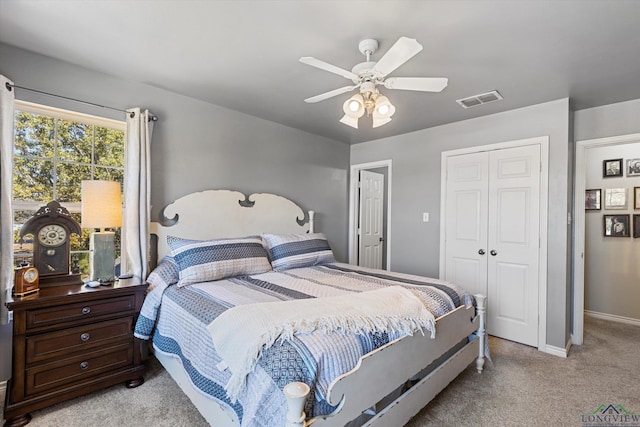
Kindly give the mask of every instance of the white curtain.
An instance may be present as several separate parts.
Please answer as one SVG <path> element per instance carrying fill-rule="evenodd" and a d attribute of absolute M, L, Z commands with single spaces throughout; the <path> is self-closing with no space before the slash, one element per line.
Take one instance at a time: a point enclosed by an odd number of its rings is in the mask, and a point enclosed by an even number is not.
<path fill-rule="evenodd" d="M 12 227 L 13 223 L 12 204 L 13 149 L 14 123 L 14 105 L 15 93 L 13 89 L 13 82 L 0 74 L 0 198 L 0 292 L 0 324 L 8 324 L 8 312 L 4 304 L 13 287 L 13 236 Z"/>
<path fill-rule="evenodd" d="M 132 274 L 140 280 L 145 280 L 149 272 L 150 230 L 150 148 L 152 129 L 151 115 L 148 110 L 141 112 L 140 108 L 133 108 L 128 110 L 126 119 L 127 129 L 125 144 L 124 206 L 122 238 L 121 274 Z"/>

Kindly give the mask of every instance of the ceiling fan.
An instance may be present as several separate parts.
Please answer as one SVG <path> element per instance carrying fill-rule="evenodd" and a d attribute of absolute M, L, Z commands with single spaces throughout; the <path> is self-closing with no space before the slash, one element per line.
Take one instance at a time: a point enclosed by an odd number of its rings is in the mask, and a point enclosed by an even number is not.
<path fill-rule="evenodd" d="M 340 121 L 354 128 L 358 128 L 358 120 L 366 111 L 368 115 L 373 115 L 373 127 L 377 127 L 389 122 L 396 109 L 389 101 L 387 97 L 379 93 L 377 86 L 382 85 L 388 89 L 411 90 L 415 91 L 436 92 L 442 91 L 448 84 L 448 78 L 416 77 L 386 77 L 391 73 L 421 51 L 423 47 L 417 40 L 401 36 L 379 61 L 371 61 L 371 57 L 378 49 L 378 42 L 373 39 L 364 39 L 359 44 L 359 50 L 366 57 L 366 61 L 356 65 L 349 71 L 312 57 L 300 57 L 300 62 L 341 76 L 351 80 L 355 85 L 346 86 L 318 95 L 305 99 L 306 103 L 315 103 L 359 88 L 359 93 L 353 96 L 344 103 L 343 108 L 345 115 Z"/>

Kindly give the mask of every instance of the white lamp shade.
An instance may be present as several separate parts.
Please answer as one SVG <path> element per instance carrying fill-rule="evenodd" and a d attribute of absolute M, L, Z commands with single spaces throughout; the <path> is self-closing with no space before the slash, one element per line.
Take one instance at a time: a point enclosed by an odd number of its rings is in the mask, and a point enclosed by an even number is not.
<path fill-rule="evenodd" d="M 341 120 L 339 121 L 354 128 L 358 129 L 358 118 L 352 117 L 345 114 Z"/>
<path fill-rule="evenodd" d="M 373 120 L 372 127 L 375 128 L 383 125 L 391 121 L 392 119 L 389 117 L 376 117 L 376 114 L 373 114 Z"/>
<path fill-rule="evenodd" d="M 381 94 L 376 100 L 376 106 L 374 112 L 374 117 L 376 113 L 382 117 L 392 117 L 395 112 L 395 107 L 392 105 L 387 97 Z"/>
<path fill-rule="evenodd" d="M 83 228 L 105 228 L 120 227 L 122 224 L 122 200 L 120 182 L 97 180 L 82 180 L 81 195 L 82 201 L 81 205 L 82 225 Z"/>

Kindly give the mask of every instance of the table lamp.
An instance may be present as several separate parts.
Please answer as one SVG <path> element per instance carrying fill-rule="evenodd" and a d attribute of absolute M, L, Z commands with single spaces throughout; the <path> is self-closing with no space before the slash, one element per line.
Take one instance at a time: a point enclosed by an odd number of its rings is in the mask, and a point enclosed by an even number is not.
<path fill-rule="evenodd" d="M 122 223 L 122 207 L 121 186 L 119 182 L 99 180 L 83 180 L 81 185 L 81 211 L 82 219 L 81 223 L 83 228 L 100 229 L 100 231 L 92 231 L 90 237 L 90 258 L 89 263 L 90 273 L 89 280 L 104 283 L 112 283 L 115 279 L 114 271 L 115 265 L 115 231 L 105 231 L 105 228 L 111 228 L 120 227 Z"/>

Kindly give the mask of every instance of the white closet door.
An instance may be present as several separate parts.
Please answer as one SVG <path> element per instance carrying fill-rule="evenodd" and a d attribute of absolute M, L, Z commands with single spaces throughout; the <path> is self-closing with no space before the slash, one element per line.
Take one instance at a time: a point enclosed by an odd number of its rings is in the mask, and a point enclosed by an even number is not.
<path fill-rule="evenodd" d="M 540 145 L 527 146 L 453 156 L 447 159 L 445 222 L 445 279 L 461 286 L 472 293 L 481 293 L 488 296 L 487 325 L 488 334 L 538 347 L 538 284 L 540 216 L 539 209 L 540 187 Z"/>
<path fill-rule="evenodd" d="M 446 236 L 446 280 L 459 285 L 473 294 L 479 293 L 487 295 L 487 257 L 488 173 L 488 152 L 483 152 L 466 155 L 449 157 L 447 161 Z"/>
<path fill-rule="evenodd" d="M 538 347 L 538 289 L 540 217 L 539 209 L 540 187 L 540 145 L 533 145 L 502 150 L 491 151 L 489 163 L 489 182 L 488 285 L 488 317 L 489 333 L 500 337 Z"/>

